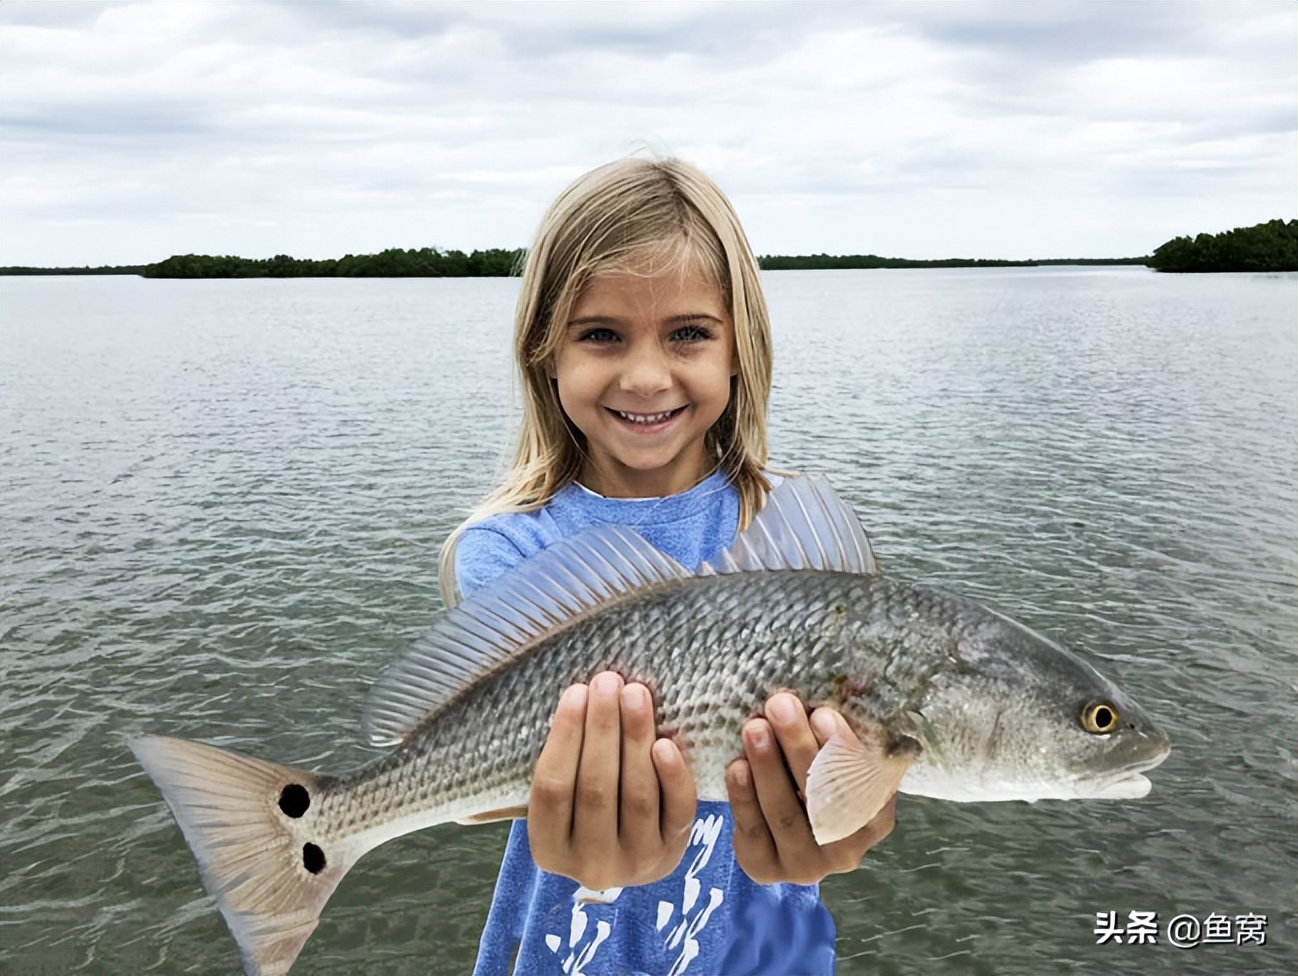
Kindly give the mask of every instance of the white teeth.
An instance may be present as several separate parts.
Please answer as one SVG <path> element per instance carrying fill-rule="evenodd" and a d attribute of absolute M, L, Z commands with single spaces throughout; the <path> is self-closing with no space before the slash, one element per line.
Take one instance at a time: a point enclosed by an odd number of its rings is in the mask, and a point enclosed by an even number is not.
<path fill-rule="evenodd" d="M 663 422 L 673 416 L 678 410 L 671 410 L 654 414 L 635 414 L 619 410 L 615 411 L 621 417 L 631 423 L 641 425 L 651 425 Z"/>

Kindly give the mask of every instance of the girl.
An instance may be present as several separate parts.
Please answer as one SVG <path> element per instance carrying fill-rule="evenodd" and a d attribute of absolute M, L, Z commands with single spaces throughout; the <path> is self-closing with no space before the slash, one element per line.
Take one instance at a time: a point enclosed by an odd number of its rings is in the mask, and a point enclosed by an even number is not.
<path fill-rule="evenodd" d="M 601 522 L 627 524 L 686 567 L 694 568 L 725 548 L 761 507 L 768 489 L 765 414 L 771 379 L 770 333 L 756 262 L 728 200 L 702 172 L 678 161 L 625 160 L 598 168 L 565 190 L 548 211 L 527 259 L 516 316 L 515 353 L 524 388 L 524 419 L 513 466 L 500 486 L 447 541 L 441 564 L 442 593 L 449 606 L 552 543 Z M 830 708 L 808 714 L 794 695 L 777 694 L 744 730 L 743 753 L 726 773 L 731 803 L 698 803 L 685 757 L 670 738 L 657 738 L 649 690 L 607 672 L 564 692 L 534 774 L 527 822 L 512 829 L 480 948 L 476 973 L 560 973 L 829 973 L 834 962 L 834 927 L 815 884 L 828 873 L 849 870 L 892 828 L 892 806 L 856 835 L 823 848 L 815 844 L 798 794 L 817 749 L 844 721 Z"/>

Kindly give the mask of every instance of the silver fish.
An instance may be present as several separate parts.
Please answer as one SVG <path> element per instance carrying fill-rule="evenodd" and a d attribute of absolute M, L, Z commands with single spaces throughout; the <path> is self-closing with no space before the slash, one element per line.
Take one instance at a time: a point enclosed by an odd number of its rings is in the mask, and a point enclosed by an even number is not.
<path fill-rule="evenodd" d="M 341 878 L 363 854 L 389 839 L 442 822 L 478 823 L 525 816 L 530 777 L 561 691 L 609 668 L 652 688 L 659 725 L 683 743 L 702 799 L 725 800 L 724 767 L 740 753 L 740 729 L 775 689 L 794 690 L 807 705 L 831 704 L 845 716 L 855 735 L 834 737 L 821 749 L 808 773 L 805 796 L 812 829 L 821 844 L 845 837 L 871 821 L 895 790 L 955 801 L 1141 797 L 1151 788 L 1144 773 L 1168 755 L 1168 739 L 1134 702 L 1080 658 L 992 610 L 958 595 L 882 576 L 856 515 L 821 479 L 792 478 L 781 481 L 754 522 L 714 564 L 693 575 L 627 528 L 602 526 L 551 547 L 447 614 L 379 679 L 363 720 L 372 742 L 396 746 L 389 754 L 343 777 L 322 775 L 183 740 L 143 736 L 130 745 L 162 792 L 196 857 L 205 883 L 240 946 L 247 974 L 271 976 L 288 972 Z"/>

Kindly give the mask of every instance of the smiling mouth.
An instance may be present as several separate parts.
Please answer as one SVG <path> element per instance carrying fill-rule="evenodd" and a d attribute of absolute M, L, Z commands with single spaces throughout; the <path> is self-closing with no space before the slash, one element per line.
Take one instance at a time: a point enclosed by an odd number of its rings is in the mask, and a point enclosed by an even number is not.
<path fill-rule="evenodd" d="M 610 412 L 632 425 L 641 426 L 651 426 L 663 423 L 675 417 L 685 410 L 685 405 L 672 410 L 655 413 L 635 413 L 608 408 Z"/>

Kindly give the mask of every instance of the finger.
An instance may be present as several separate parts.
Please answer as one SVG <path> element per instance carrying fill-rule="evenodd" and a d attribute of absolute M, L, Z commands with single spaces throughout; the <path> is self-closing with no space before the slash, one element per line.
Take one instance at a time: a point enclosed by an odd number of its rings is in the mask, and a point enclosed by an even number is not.
<path fill-rule="evenodd" d="M 845 873 L 856 869 L 868 851 L 887 837 L 895 827 L 895 806 L 896 798 L 894 794 L 873 820 L 849 837 L 822 848 L 826 873 Z"/>
<path fill-rule="evenodd" d="M 784 761 L 797 786 L 799 793 L 805 795 L 806 773 L 820 747 L 804 707 L 798 697 L 786 692 L 774 694 L 766 703 L 765 714 L 770 724 L 783 756 Z"/>
<path fill-rule="evenodd" d="M 814 711 L 810 717 L 811 727 L 819 745 L 822 746 L 837 733 L 855 735 L 848 723 L 836 709 L 826 706 L 821 706 Z"/>
<path fill-rule="evenodd" d="M 777 877 L 778 857 L 775 844 L 763 815 L 753 782 L 751 768 L 747 759 L 738 759 L 731 763 L 726 769 L 726 781 L 731 808 L 733 828 L 733 846 L 737 861 L 751 879 L 759 883 L 767 883 Z"/>
<path fill-rule="evenodd" d="M 659 784 L 651 753 L 655 738 L 655 728 L 652 697 L 643 684 L 633 683 L 621 688 L 620 699 L 621 739 L 618 836 L 622 844 L 633 856 L 642 855 L 657 848 L 660 842 L 659 811 Z"/>
<path fill-rule="evenodd" d="M 753 719 L 744 726 L 743 738 L 757 800 L 781 861 L 787 864 L 790 856 L 808 849 L 808 844 L 815 847 L 804 807 L 798 796 L 795 784 L 786 765 L 770 723 L 762 719 Z"/>
<path fill-rule="evenodd" d="M 660 818 L 660 837 L 663 844 L 679 849 L 676 855 L 677 862 L 684 852 L 695 817 L 697 805 L 697 789 L 692 775 L 676 743 L 668 739 L 658 739 L 652 746 L 652 759 L 660 784 L 661 807 Z"/>
<path fill-rule="evenodd" d="M 617 840 L 618 792 L 621 741 L 619 697 L 624 680 L 614 672 L 601 672 L 591 681 L 587 702 L 582 750 L 577 771 L 572 822 L 574 837 L 581 837 L 584 844 L 607 846 L 615 845 Z"/>
<path fill-rule="evenodd" d="M 582 751 L 588 690 L 585 685 L 577 684 L 566 689 L 560 699 L 545 743 L 535 766 L 531 786 L 527 821 L 530 845 L 534 851 L 566 848 L 572 835 L 573 797 L 579 761 Z"/>

